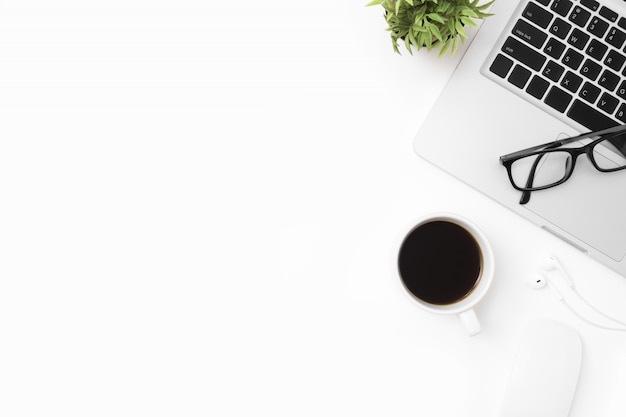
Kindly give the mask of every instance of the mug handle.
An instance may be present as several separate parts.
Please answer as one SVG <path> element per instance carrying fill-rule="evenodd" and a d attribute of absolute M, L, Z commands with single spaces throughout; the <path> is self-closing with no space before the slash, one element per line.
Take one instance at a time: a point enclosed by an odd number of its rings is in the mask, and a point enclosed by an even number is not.
<path fill-rule="evenodd" d="M 458 318 L 459 317 L 463 325 L 466 329 L 469 335 L 470 336 L 474 336 L 481 332 L 482 328 L 473 309 L 469 309 L 464 311 L 458 314 Z"/>

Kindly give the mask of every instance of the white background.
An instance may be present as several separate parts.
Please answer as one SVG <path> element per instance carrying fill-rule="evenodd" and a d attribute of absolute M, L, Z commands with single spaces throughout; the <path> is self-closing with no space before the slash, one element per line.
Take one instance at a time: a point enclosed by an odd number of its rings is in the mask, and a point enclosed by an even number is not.
<path fill-rule="evenodd" d="M 623 416 L 626 411 L 626 333 L 599 330 L 577 319 L 547 291 L 534 291 L 524 283 L 544 255 L 556 253 L 575 280 L 579 291 L 608 313 L 626 320 L 626 280 L 419 159 L 412 150 L 413 138 L 461 55 L 439 59 L 432 53 L 394 55 L 380 8 L 367 8 L 359 1 L 63 0 L 1 0 L 0 9 L 0 415 L 7 416 L 496 416 L 521 332 L 533 318 L 551 318 L 571 325 L 582 335 L 584 352 L 580 383 L 571 416 Z M 399 239 L 417 217 L 436 211 L 452 211 L 470 218 L 484 230 L 494 246 L 497 268 L 494 285 L 476 311 L 485 329 L 479 336 L 468 338 L 455 317 L 435 316 L 418 309 L 402 291 L 393 265 Z M 478 97 L 460 97 L 450 117 L 472 104 Z"/>

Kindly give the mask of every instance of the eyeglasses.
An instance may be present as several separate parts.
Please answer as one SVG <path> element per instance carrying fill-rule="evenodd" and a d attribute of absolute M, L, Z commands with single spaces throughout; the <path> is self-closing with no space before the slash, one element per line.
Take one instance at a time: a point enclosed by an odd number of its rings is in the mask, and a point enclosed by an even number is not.
<path fill-rule="evenodd" d="M 589 160 L 596 169 L 601 172 L 611 172 L 626 169 L 626 125 L 621 125 L 598 131 L 585 133 L 577 136 L 548 143 L 505 155 L 500 157 L 500 162 L 507 170 L 510 181 L 514 188 L 523 192 L 519 204 L 526 204 L 530 199 L 530 192 L 547 189 L 562 184 L 570 178 L 576 164 L 577 157 L 585 153 Z M 583 145 L 580 147 L 562 147 L 571 144 Z"/>

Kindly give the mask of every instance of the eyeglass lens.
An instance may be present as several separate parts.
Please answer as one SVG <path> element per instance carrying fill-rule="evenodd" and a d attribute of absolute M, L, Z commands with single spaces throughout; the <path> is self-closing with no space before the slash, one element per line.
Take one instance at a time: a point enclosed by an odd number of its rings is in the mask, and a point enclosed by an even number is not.
<path fill-rule="evenodd" d="M 511 177 L 517 187 L 524 189 L 547 187 L 557 184 L 565 179 L 571 172 L 573 166 L 571 153 L 564 151 L 556 150 L 548 153 L 528 156 L 517 160 L 511 165 Z M 626 135 L 613 136 L 597 143 L 592 150 L 593 159 L 597 168 L 603 171 L 610 171 L 620 169 L 626 166 Z"/>

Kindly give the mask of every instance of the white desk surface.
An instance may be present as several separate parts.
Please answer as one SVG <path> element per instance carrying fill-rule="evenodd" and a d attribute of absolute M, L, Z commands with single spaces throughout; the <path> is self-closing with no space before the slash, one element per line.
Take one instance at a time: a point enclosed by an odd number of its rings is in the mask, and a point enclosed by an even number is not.
<path fill-rule="evenodd" d="M 582 294 L 605 311 L 626 321 L 626 280 L 419 159 L 411 149 L 414 136 L 454 67 L 457 58 L 436 59 L 436 54 L 394 55 L 380 9 L 363 7 L 364 1 L 339 1 L 69 0 L 4 0 L 0 2 L 0 249 L 0 416 L 24 416 L 496 416 L 521 332 L 533 318 L 550 318 L 569 324 L 581 334 L 584 350 L 581 378 L 571 416 L 623 416 L 626 411 L 626 333 L 599 330 L 577 319 L 547 291 L 533 291 L 524 282 L 542 256 L 552 253 L 560 258 Z M 456 318 L 430 315 L 416 308 L 402 291 L 393 269 L 397 240 L 418 216 L 435 211 L 452 211 L 466 216 L 483 228 L 496 250 L 497 276 L 492 289 L 476 310 L 485 330 L 473 339 L 465 335 Z M 461 97 L 453 115 L 477 98 Z"/>

